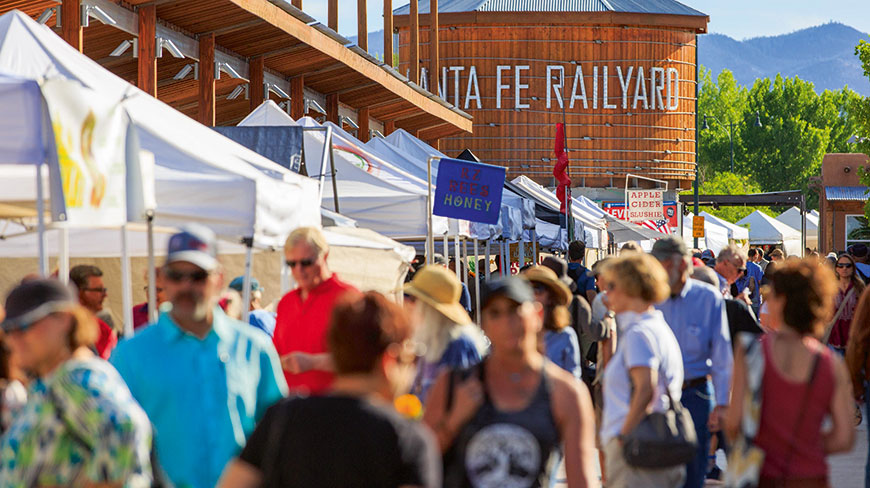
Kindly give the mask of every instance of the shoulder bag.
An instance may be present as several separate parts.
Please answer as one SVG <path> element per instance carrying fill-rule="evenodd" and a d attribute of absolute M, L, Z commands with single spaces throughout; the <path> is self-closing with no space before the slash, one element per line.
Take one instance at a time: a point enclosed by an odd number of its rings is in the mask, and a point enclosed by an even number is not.
<path fill-rule="evenodd" d="M 834 317 L 828 324 L 825 329 L 823 337 L 821 341 L 823 345 L 827 344 L 831 333 L 834 326 L 839 319 L 844 310 L 846 305 L 849 301 L 856 289 L 853 286 L 846 295 L 840 305 Z"/>

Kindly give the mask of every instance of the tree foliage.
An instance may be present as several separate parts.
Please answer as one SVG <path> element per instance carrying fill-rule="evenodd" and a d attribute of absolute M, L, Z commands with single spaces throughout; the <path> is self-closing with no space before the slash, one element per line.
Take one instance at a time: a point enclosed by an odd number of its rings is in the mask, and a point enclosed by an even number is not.
<path fill-rule="evenodd" d="M 723 70 L 714 83 L 710 71 L 705 69 L 702 73 L 699 100 L 699 113 L 702 129 L 699 135 L 699 173 L 702 183 L 730 170 L 730 155 L 729 132 L 732 136 L 734 147 L 734 171 L 764 192 L 800 189 L 806 194 L 809 209 L 818 206 L 818 192 L 810 189 L 810 178 L 819 175 L 822 159 L 828 152 L 849 152 L 855 148 L 846 142 L 858 128 L 853 109 L 861 98 L 847 87 L 841 90 L 816 93 L 812 84 L 797 77 L 787 78 L 778 75 L 772 80 L 768 78 L 758 79 L 750 89 L 738 85 L 729 71 Z M 703 118 L 706 114 L 708 129 L 703 129 Z"/>
<path fill-rule="evenodd" d="M 858 151 L 870 155 L 870 97 L 859 97 L 850 101 L 849 112 L 855 123 L 857 140 L 855 145 Z M 859 57 L 863 67 L 864 75 L 870 80 L 870 42 L 861 40 L 855 50 L 855 54 Z M 870 172 L 861 172 L 861 182 L 865 185 L 870 186 Z M 870 200 L 865 205 L 865 216 L 870 220 Z"/>

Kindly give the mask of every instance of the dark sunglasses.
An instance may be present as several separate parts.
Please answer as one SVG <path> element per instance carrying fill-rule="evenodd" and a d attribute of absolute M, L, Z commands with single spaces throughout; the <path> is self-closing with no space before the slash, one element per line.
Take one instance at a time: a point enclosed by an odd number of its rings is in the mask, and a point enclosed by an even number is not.
<path fill-rule="evenodd" d="M 836 267 L 841 268 L 851 268 L 854 266 L 850 263 L 838 263 L 837 262 Z"/>
<path fill-rule="evenodd" d="M 303 268 L 306 268 L 314 264 L 316 260 L 314 259 L 304 259 L 299 261 L 291 260 L 286 260 L 285 262 L 288 268 L 292 269 L 299 265 Z"/>
<path fill-rule="evenodd" d="M 176 283 L 188 280 L 195 283 L 201 283 L 205 281 L 210 273 L 204 270 L 199 270 L 187 272 L 170 268 L 165 269 L 166 277 L 169 280 Z"/>

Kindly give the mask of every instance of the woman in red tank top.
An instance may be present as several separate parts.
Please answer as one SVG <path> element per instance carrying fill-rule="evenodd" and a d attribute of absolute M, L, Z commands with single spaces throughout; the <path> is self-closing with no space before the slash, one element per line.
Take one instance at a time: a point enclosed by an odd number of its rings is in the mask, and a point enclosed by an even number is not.
<path fill-rule="evenodd" d="M 853 411 L 850 381 L 845 366 L 839 356 L 834 355 L 815 338 L 821 335 L 823 326 L 832 314 L 833 300 L 836 288 L 830 272 L 809 261 L 784 264 L 772 275 L 770 288 L 765 298 L 775 331 L 762 338 L 764 361 L 763 378 L 761 382 L 761 406 L 760 423 L 753 443 L 765 453 L 758 487 L 828 487 L 827 455 L 851 449 L 854 440 Z M 747 386 L 746 365 L 742 349 L 738 349 L 735 359 L 733 394 L 734 401 L 726 423 L 729 434 L 737 433 L 743 416 L 743 399 Z M 828 414 L 832 420 L 832 428 L 823 432 L 821 423 Z"/>

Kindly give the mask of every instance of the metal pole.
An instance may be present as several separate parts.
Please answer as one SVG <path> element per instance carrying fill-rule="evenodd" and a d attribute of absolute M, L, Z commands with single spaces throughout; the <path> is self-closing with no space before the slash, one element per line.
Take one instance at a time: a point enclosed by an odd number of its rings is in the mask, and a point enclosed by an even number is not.
<path fill-rule="evenodd" d="M 481 321 L 480 318 L 480 287 L 481 269 L 479 269 L 479 244 L 477 239 L 475 237 L 473 247 L 475 259 L 475 284 L 474 282 L 475 290 L 475 316 L 477 325 L 480 326 Z"/>
<path fill-rule="evenodd" d="M 487 239 L 485 243 L 485 262 L 486 266 L 485 271 L 485 277 L 488 282 L 491 278 L 490 263 L 490 259 L 491 255 L 490 250 L 491 239 Z"/>
<path fill-rule="evenodd" d="M 467 239 L 463 239 L 462 242 L 462 254 L 461 252 L 463 258 L 462 262 L 464 266 L 462 276 L 462 280 L 465 285 L 468 286 L 468 279 L 469 273 L 467 272 L 468 266 L 468 256 Z"/>
<path fill-rule="evenodd" d="M 444 258 L 449 262 L 450 255 L 449 250 L 449 238 L 447 234 L 445 233 L 442 238 L 443 242 L 442 248 Z"/>
<path fill-rule="evenodd" d="M 805 251 L 806 249 L 806 202 L 805 195 L 801 192 L 801 209 L 800 207 L 801 215 L 801 256 L 806 257 Z"/>
<path fill-rule="evenodd" d="M 132 311 L 132 287 L 130 258 L 128 249 L 127 226 L 125 222 L 121 227 L 121 264 L 123 320 L 124 320 L 123 329 L 124 337 L 132 337 L 134 333 Z"/>
<path fill-rule="evenodd" d="M 40 277 L 48 277 L 48 258 L 46 253 L 45 238 L 44 198 L 42 180 L 42 167 L 44 163 L 41 160 L 36 166 L 36 178 L 37 200 L 36 204 L 37 214 L 38 246 L 38 254 L 39 260 L 38 264 Z"/>
<path fill-rule="evenodd" d="M 538 261 L 537 246 L 537 236 L 536 231 L 534 228 L 531 232 L 532 236 L 532 243 L 533 265 L 536 265 Z"/>
<path fill-rule="evenodd" d="M 454 266 L 457 279 L 461 280 L 460 270 L 461 266 L 460 246 L 459 241 L 459 236 L 458 234 L 454 236 L 454 246 L 455 266 Z"/>
<path fill-rule="evenodd" d="M 694 200 L 694 214 L 696 217 L 699 213 L 699 199 L 698 160 L 699 152 L 698 143 L 699 139 L 698 134 L 698 115 L 699 80 L 698 36 L 695 34 L 695 66 L 696 70 L 695 97 L 695 167 L 695 176 L 693 184 Z M 694 248 L 698 249 L 699 243 L 697 236 L 694 240 Z"/>
<path fill-rule="evenodd" d="M 432 264 L 432 255 L 434 251 L 433 207 L 432 183 L 431 179 L 432 167 L 432 161 L 437 158 L 431 157 L 427 159 L 427 240 L 427 247 L 426 264 Z"/>
<path fill-rule="evenodd" d="M 331 152 L 332 126 L 327 126 L 325 130 L 323 150 L 321 158 L 320 172 L 319 176 L 320 192 L 319 197 L 321 202 L 322 202 L 327 163 Z M 322 203 L 318 203 L 320 204 L 322 207 Z"/>
<path fill-rule="evenodd" d="M 156 270 L 154 246 L 153 221 L 153 212 L 149 211 L 146 218 L 147 240 L 147 248 L 148 256 L 147 260 L 148 272 L 148 289 L 147 291 L 148 323 L 156 322 L 158 317 L 158 312 L 156 300 Z"/>
<path fill-rule="evenodd" d="M 64 226 L 58 230 L 60 239 L 59 240 L 58 267 L 58 279 L 64 284 L 68 284 L 69 280 L 70 259 L 69 250 L 69 232 L 68 228 Z"/>
<path fill-rule="evenodd" d="M 519 266 L 520 270 L 525 264 L 525 244 L 524 237 L 525 233 L 522 231 L 520 240 L 518 244 L 518 248 Z"/>
<path fill-rule="evenodd" d="M 242 240 L 246 247 L 245 264 L 242 298 L 242 321 L 248 324 L 250 312 L 251 292 L 252 264 L 252 257 L 253 237 L 247 237 Z"/>
<path fill-rule="evenodd" d="M 329 157 L 331 169 L 331 173 L 333 192 L 334 208 L 336 213 L 340 213 L 339 204 L 339 198 L 337 192 L 337 183 L 334 159 L 334 154 L 332 142 L 332 136 L 331 127 L 328 128 L 329 144 Z"/>

